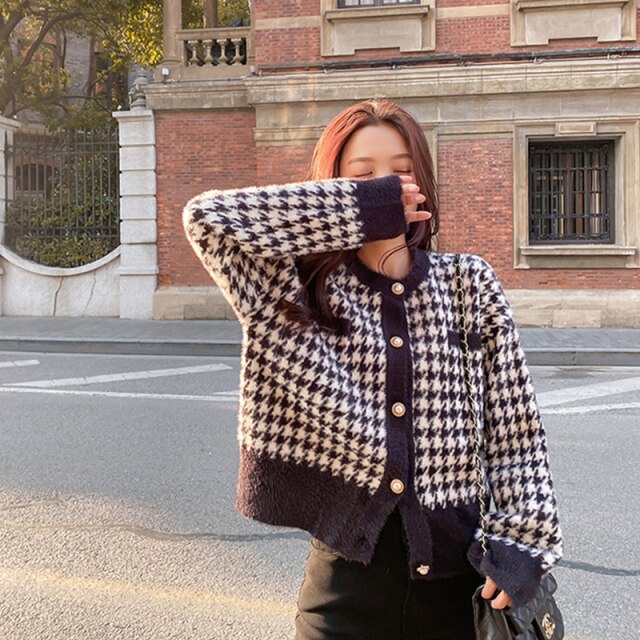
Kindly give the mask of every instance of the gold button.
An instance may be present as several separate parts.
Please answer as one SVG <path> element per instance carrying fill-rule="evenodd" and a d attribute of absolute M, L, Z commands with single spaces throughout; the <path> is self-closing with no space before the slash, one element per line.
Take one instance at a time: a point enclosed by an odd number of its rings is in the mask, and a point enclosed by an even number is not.
<path fill-rule="evenodd" d="M 404 483 L 401 480 L 397 479 L 393 479 L 390 484 L 390 487 L 393 492 L 397 494 L 401 494 L 404 491 L 405 487 Z"/>
<path fill-rule="evenodd" d="M 392 284 L 391 288 L 394 293 L 398 295 L 402 294 L 404 291 L 404 285 L 400 282 L 396 282 Z"/>
<path fill-rule="evenodd" d="M 430 566 L 428 565 L 419 565 L 416 570 L 419 574 L 423 575 L 427 575 L 428 574 L 430 570 Z"/>
<path fill-rule="evenodd" d="M 397 402 L 392 405 L 392 412 L 396 417 L 400 417 L 404 415 L 406 411 L 405 405 L 401 402 Z"/>
<path fill-rule="evenodd" d="M 398 336 L 393 336 L 390 340 L 391 345 L 397 348 L 402 347 L 404 342 L 402 338 Z"/>

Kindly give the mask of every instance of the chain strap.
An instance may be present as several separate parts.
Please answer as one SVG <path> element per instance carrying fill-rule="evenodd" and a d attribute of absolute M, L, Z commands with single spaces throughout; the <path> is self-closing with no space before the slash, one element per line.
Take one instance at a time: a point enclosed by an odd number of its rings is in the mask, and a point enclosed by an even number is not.
<path fill-rule="evenodd" d="M 475 403 L 473 399 L 471 357 L 465 320 L 464 290 L 460 264 L 460 255 L 456 254 L 454 262 L 456 271 L 456 290 L 457 310 L 461 345 L 463 354 L 464 379 L 470 414 L 473 428 L 472 433 L 473 458 L 475 467 L 475 479 L 479 502 L 482 539 L 481 542 L 483 555 L 486 555 L 488 550 L 487 535 L 486 490 L 484 482 L 483 465 L 481 455 L 481 435 Z"/>

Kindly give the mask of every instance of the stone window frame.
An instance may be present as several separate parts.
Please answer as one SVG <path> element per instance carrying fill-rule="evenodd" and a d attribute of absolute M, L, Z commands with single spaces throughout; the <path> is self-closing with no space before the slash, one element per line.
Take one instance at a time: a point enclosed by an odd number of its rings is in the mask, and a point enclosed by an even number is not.
<path fill-rule="evenodd" d="M 423 0 L 418 4 L 344 8 L 337 8 L 337 0 L 321 0 L 321 57 L 353 55 L 366 47 L 361 47 L 354 49 L 347 47 L 340 48 L 336 42 L 337 35 L 336 25 L 349 25 L 350 29 L 357 31 L 369 27 L 373 21 L 389 23 L 391 21 L 411 21 L 415 29 L 420 31 L 421 47 L 411 48 L 406 45 L 406 38 L 386 47 L 391 48 L 399 47 L 401 53 L 412 53 L 429 52 L 435 50 L 436 27 L 436 0 Z"/>
<path fill-rule="evenodd" d="M 547 36 L 539 37 L 527 32 L 526 14 L 541 16 L 546 14 L 551 18 L 559 12 L 573 12 L 577 21 L 563 20 L 561 24 L 567 24 L 566 32 L 554 37 L 554 39 L 597 37 L 598 42 L 636 41 L 636 0 L 510 0 L 510 20 L 511 46 L 517 47 L 549 44 Z M 620 37 L 612 38 L 608 37 L 602 33 L 597 33 L 597 22 L 592 21 L 594 31 L 592 36 L 587 36 L 581 33 L 576 33 L 575 25 L 579 23 L 579 16 L 586 11 L 608 10 L 618 8 L 620 11 Z"/>
<path fill-rule="evenodd" d="M 566 122 L 542 124 L 523 124 L 515 126 L 514 137 L 513 185 L 514 269 L 542 268 L 640 268 L 640 222 L 637 208 L 640 201 L 640 156 L 637 152 L 640 147 L 640 120 L 614 120 Z M 529 244 L 529 182 L 528 178 L 529 158 L 529 140 L 552 142 L 571 139 L 582 142 L 588 140 L 612 140 L 614 144 L 614 163 L 615 169 L 614 186 L 615 209 L 614 220 L 614 243 L 574 244 Z"/>

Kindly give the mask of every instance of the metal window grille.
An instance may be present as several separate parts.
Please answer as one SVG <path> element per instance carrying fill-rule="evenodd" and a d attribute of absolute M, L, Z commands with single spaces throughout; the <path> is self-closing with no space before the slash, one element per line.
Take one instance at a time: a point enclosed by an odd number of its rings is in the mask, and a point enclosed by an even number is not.
<path fill-rule="evenodd" d="M 376 6 L 388 6 L 407 5 L 420 4 L 422 0 L 338 0 L 337 8 L 369 7 Z"/>
<path fill-rule="evenodd" d="M 20 255 L 35 262 L 50 266 L 73 267 L 95 261 L 119 246 L 119 177 L 117 124 L 114 119 L 106 127 L 89 130 L 66 130 L 54 133 L 30 134 L 15 132 L 13 145 L 6 149 L 5 166 L 12 168 L 13 184 L 6 184 L 5 193 L 12 196 L 7 200 L 4 244 Z"/>
<path fill-rule="evenodd" d="M 614 143 L 610 141 L 578 143 L 574 142 L 558 143 L 529 142 L 529 244 L 574 243 L 610 243 L 614 241 Z"/>

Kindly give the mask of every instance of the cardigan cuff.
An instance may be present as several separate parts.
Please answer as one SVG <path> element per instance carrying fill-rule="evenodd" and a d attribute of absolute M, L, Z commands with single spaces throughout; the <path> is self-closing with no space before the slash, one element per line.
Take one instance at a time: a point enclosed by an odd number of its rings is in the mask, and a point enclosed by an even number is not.
<path fill-rule="evenodd" d="M 525 551 L 518 549 L 515 544 L 506 544 L 501 541 L 489 538 L 487 554 L 483 556 L 482 547 L 480 540 L 474 540 L 467 553 L 468 561 L 483 575 L 491 577 L 500 590 L 506 591 L 512 602 L 511 608 L 516 608 L 525 604 L 534 597 L 545 573 L 542 569 L 540 559 L 532 556 Z"/>
<path fill-rule="evenodd" d="M 405 214 L 405 208 L 401 197 L 402 191 L 400 178 L 396 174 L 370 180 L 356 180 L 359 217 L 363 224 L 362 232 L 364 236 L 363 243 L 395 237 L 408 232 L 408 225 Z"/>

